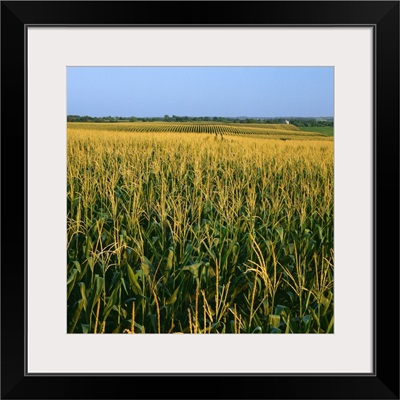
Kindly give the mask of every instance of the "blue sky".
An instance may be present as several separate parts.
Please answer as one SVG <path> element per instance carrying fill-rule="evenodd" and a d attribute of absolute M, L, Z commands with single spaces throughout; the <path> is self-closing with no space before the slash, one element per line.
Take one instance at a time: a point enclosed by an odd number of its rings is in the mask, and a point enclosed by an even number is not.
<path fill-rule="evenodd" d="M 95 117 L 112 116 L 162 117 L 166 114 L 179 116 L 266 117 L 276 117 L 293 116 L 306 117 L 333 116 L 334 104 L 334 67 L 67 67 L 67 115 L 87 115 Z"/>

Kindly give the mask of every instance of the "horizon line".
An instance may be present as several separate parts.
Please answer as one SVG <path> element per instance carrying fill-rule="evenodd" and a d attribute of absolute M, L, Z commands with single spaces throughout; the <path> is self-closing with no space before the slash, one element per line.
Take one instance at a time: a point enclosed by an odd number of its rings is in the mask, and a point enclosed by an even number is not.
<path fill-rule="evenodd" d="M 317 116 L 299 116 L 293 115 L 289 116 L 285 115 L 281 116 L 248 116 L 244 115 L 234 116 L 205 115 L 196 116 L 190 115 L 179 115 L 173 114 L 171 115 L 167 114 L 163 116 L 147 116 L 129 115 L 125 116 L 119 115 L 112 115 L 96 116 L 85 114 L 67 114 L 67 116 L 89 117 L 94 118 L 105 118 L 109 117 L 116 118 L 133 118 L 131 117 L 140 118 L 165 118 L 166 115 L 170 118 L 176 117 L 180 118 L 184 117 L 191 118 L 249 118 L 262 119 L 271 118 L 271 119 L 284 118 L 334 118 L 334 116 L 321 115 Z"/>

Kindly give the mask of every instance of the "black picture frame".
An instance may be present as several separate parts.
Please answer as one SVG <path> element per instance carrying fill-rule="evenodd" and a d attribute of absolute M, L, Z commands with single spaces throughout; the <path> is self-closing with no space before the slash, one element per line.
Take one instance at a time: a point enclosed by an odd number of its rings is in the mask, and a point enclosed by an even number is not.
<path fill-rule="evenodd" d="M 125 399 L 130 398 L 159 399 L 219 398 L 228 399 L 399 399 L 399 54 L 399 1 L 292 1 L 212 2 L 60 1 L 1 1 L 1 154 L 1 365 L 1 397 L 5 399 Z M 324 26 L 343 26 L 366 25 L 374 28 L 375 87 L 374 100 L 374 267 L 374 372 L 370 374 L 259 374 L 255 375 L 233 374 L 109 375 L 105 374 L 67 375 L 34 375 L 26 373 L 26 350 L 27 337 L 25 312 L 27 287 L 24 277 L 27 265 L 27 194 L 26 168 L 27 162 L 26 89 L 26 28 L 32 25 L 68 26 L 77 24 L 106 26 L 117 25 L 181 26 L 185 25 L 242 27 L 258 25 L 297 26 L 301 25 Z M 362 336 L 363 326 L 348 326 L 349 330 L 356 329 Z M 50 330 L 51 321 L 43 321 Z"/>

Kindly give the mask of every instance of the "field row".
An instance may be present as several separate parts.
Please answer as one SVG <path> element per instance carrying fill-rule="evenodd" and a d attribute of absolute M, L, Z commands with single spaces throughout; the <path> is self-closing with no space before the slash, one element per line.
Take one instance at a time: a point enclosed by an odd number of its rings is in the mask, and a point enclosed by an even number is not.
<path fill-rule="evenodd" d="M 68 123 L 68 127 L 72 129 L 86 129 L 106 131 L 135 132 L 160 132 L 183 133 L 203 133 L 219 135 L 261 135 L 274 136 L 278 135 L 306 137 L 325 137 L 321 133 L 315 132 L 305 132 L 300 130 L 296 126 L 288 124 L 265 124 L 261 125 L 253 124 L 214 124 L 182 123 L 148 123 L 139 122 L 135 123 Z"/>

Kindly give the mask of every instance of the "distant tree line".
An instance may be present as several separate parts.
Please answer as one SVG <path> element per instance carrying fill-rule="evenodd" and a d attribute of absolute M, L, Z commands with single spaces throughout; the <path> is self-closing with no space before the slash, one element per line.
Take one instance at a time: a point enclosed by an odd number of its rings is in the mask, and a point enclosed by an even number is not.
<path fill-rule="evenodd" d="M 68 115 L 67 118 L 67 122 L 111 122 L 132 121 L 132 122 L 136 121 L 136 117 L 122 117 L 116 116 L 96 117 L 88 116 L 72 115 Z"/>
<path fill-rule="evenodd" d="M 137 117 L 133 116 L 129 117 L 111 116 L 99 117 L 72 115 L 67 115 L 67 122 L 149 122 L 154 122 L 158 121 L 169 122 L 209 122 L 232 123 L 241 123 L 245 124 L 254 123 L 258 123 L 262 124 L 266 123 L 277 124 L 285 124 L 287 119 L 292 124 L 299 127 L 316 127 L 333 126 L 334 123 L 333 118 L 329 117 L 325 118 L 305 118 L 301 117 L 285 118 L 259 118 L 237 117 L 233 118 L 229 117 L 215 117 L 202 116 L 198 117 L 169 115 L 164 115 L 164 117 Z"/>
<path fill-rule="evenodd" d="M 333 127 L 334 125 L 334 119 L 330 117 L 331 118 L 296 118 L 288 119 L 290 122 L 292 124 L 299 127 Z"/>

